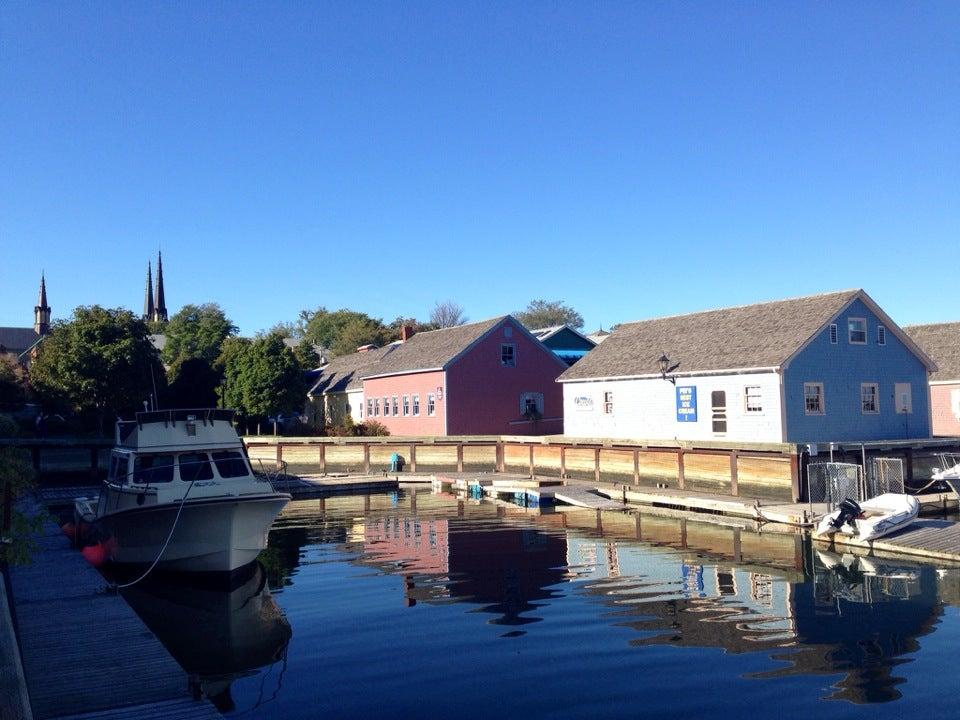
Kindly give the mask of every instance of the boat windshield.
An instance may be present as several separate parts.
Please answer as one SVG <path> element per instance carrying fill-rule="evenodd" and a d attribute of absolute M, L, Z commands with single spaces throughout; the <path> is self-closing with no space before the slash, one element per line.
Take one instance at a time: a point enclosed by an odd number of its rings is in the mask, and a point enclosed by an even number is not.
<path fill-rule="evenodd" d="M 128 466 L 128 458 L 126 455 L 114 454 L 111 458 L 111 465 L 108 477 L 118 484 L 123 484 L 127 482 Z"/>
<path fill-rule="evenodd" d="M 139 455 L 135 458 L 134 467 L 134 482 L 140 484 L 151 484 L 171 482 L 173 478 L 173 469 L 174 459 L 172 455 Z"/>
<path fill-rule="evenodd" d="M 178 456 L 180 475 L 181 480 L 188 482 L 213 479 L 213 472 L 206 453 L 185 453 Z"/>
<path fill-rule="evenodd" d="M 212 453 L 212 457 L 221 478 L 243 477 L 249 475 L 247 467 L 242 455 L 239 451 L 221 451 Z"/>

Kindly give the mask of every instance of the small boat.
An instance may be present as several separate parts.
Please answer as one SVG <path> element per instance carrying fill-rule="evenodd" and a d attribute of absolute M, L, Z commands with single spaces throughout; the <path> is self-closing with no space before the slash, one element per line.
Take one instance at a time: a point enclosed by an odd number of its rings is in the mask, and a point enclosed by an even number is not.
<path fill-rule="evenodd" d="M 942 465 L 941 469 L 934 472 L 931 477 L 934 480 L 944 482 L 956 494 L 960 497 L 960 455 L 956 454 L 948 453 L 939 456 Z"/>
<path fill-rule="evenodd" d="M 816 536 L 831 535 L 838 532 L 867 542 L 882 537 L 907 526 L 918 516 L 920 507 L 916 498 L 910 495 L 894 493 L 887 493 L 858 504 L 850 499 L 843 500 L 837 509 L 823 517 L 817 527 Z"/>
<path fill-rule="evenodd" d="M 167 410 L 137 413 L 135 421 L 117 421 L 116 446 L 112 452 L 109 472 L 97 498 L 80 498 L 75 503 L 75 525 L 92 524 L 99 532 L 104 559 L 116 563 L 156 566 L 170 571 L 229 573 L 251 564 L 266 546 L 269 527 L 292 496 L 275 491 L 268 477 L 253 473 L 245 449 L 232 424 L 234 411 L 219 409 Z"/>

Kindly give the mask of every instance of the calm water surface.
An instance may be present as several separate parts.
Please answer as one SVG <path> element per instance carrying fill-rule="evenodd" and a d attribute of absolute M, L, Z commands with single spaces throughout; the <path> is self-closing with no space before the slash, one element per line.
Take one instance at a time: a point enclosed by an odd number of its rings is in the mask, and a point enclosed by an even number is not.
<path fill-rule="evenodd" d="M 575 510 L 552 512 L 500 506 L 427 493 L 296 501 L 277 521 L 261 567 L 232 593 L 152 582 L 127 591 L 126 597 L 227 717 L 303 718 L 410 717 L 716 717 L 957 717 L 960 571 L 901 561 L 879 561 L 819 552 L 796 536 L 754 532 L 681 519 Z"/>

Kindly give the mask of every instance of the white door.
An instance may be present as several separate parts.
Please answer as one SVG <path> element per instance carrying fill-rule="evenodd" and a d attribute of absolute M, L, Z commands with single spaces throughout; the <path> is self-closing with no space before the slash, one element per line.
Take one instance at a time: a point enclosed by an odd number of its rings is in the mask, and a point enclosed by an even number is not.
<path fill-rule="evenodd" d="M 895 383 L 895 407 L 898 414 L 912 413 L 912 391 L 910 383 Z"/>

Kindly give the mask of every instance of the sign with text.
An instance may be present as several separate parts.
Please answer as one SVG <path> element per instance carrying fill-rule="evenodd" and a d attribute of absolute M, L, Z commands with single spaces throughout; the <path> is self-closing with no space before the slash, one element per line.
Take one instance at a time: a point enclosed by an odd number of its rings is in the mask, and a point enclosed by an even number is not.
<path fill-rule="evenodd" d="M 593 399 L 592 397 L 585 395 L 581 395 L 574 398 L 574 405 L 577 411 L 592 411 L 594 406 Z"/>
<path fill-rule="evenodd" d="M 697 388 L 694 386 L 678 386 L 676 389 L 676 416 L 678 422 L 697 422 Z"/>

